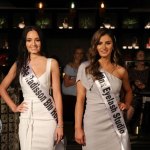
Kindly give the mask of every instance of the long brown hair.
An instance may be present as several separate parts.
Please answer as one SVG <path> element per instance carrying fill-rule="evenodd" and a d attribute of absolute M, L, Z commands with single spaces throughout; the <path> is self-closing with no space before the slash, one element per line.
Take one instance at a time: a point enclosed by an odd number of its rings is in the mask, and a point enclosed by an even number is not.
<path fill-rule="evenodd" d="M 109 35 L 112 40 L 113 44 L 113 50 L 111 56 L 111 60 L 110 60 L 112 63 L 119 64 L 120 53 L 119 52 L 118 47 L 117 49 L 116 39 L 114 35 L 111 30 L 104 28 L 102 28 L 95 32 L 93 36 L 91 41 L 91 45 L 89 49 L 88 55 L 89 63 L 90 63 L 88 67 L 87 65 L 86 72 L 86 73 L 91 74 L 95 79 L 99 79 L 101 74 L 99 70 L 100 69 L 100 65 L 98 61 L 101 57 L 100 56 L 97 49 L 97 46 L 102 36 L 107 35 Z"/>
<path fill-rule="evenodd" d="M 28 51 L 26 47 L 26 38 L 29 31 L 33 31 L 33 30 L 37 32 L 39 36 L 39 38 L 41 42 L 41 46 L 40 53 L 41 55 L 45 55 L 44 50 L 45 50 L 44 43 L 43 45 L 44 41 L 43 35 L 41 29 L 35 26 L 26 26 L 23 31 L 22 34 L 22 35 L 18 48 L 18 55 L 16 63 L 17 63 L 17 70 L 16 77 L 17 81 L 20 74 L 21 70 L 24 67 L 22 66 L 26 66 L 27 64 L 28 59 L 30 59 L 30 56 Z"/>

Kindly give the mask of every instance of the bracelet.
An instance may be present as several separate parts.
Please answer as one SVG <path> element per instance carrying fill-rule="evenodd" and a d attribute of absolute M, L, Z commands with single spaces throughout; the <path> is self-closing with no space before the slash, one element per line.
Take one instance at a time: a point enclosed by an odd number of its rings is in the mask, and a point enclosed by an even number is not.
<path fill-rule="evenodd" d="M 63 125 L 57 125 L 56 128 L 63 128 Z"/>

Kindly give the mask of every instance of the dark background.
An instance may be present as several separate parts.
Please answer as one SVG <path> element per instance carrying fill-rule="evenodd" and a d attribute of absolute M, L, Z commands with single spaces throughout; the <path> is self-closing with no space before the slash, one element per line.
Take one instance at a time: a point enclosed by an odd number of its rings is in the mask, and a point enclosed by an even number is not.
<path fill-rule="evenodd" d="M 111 8 L 112 7 L 121 7 L 138 8 L 149 8 L 150 6 L 150 1 L 148 0 L 103 0 L 107 7 Z M 35 7 L 35 4 L 40 1 L 40 0 L 20 0 L 18 3 L 18 0 L 1 0 L 1 2 L 0 3 L 8 6 L 17 7 Z M 72 0 L 41 0 L 41 1 L 45 2 L 46 6 L 47 7 L 52 8 L 57 7 L 69 7 Z M 101 0 L 74 0 L 75 3 L 77 7 L 83 7 L 81 8 L 88 7 L 97 7 L 97 6 Z"/>
<path fill-rule="evenodd" d="M 74 48 L 80 46 L 84 48 L 86 52 L 87 51 L 90 45 L 90 41 L 93 34 L 99 27 L 99 24 L 95 24 L 95 28 L 86 30 L 80 29 L 74 29 L 71 31 L 61 31 L 55 28 L 55 24 L 52 29 L 44 29 L 43 31 L 45 35 L 46 44 L 47 48 L 48 56 L 52 56 L 58 59 L 62 68 L 69 61 L 73 52 Z M 150 0 L 102 0 L 105 4 L 106 8 L 107 11 L 118 13 L 117 15 L 122 18 L 122 13 L 123 11 L 128 12 L 136 12 L 142 14 L 146 14 L 145 18 L 150 16 Z M 39 0 L 20 0 L 18 3 L 18 0 L 0 0 L 0 11 L 7 15 L 9 17 L 15 13 L 29 13 L 29 20 L 34 20 L 35 14 L 38 13 L 35 9 L 37 4 Z M 17 55 L 17 48 L 18 44 L 21 34 L 22 30 L 15 30 L 11 27 L 6 30 L 1 30 L 1 32 L 8 33 L 10 42 L 9 57 L 10 62 L 12 63 Z M 69 12 L 70 5 L 72 1 L 73 0 L 41 0 L 45 4 L 45 8 L 54 10 L 61 13 L 60 9 L 63 9 Z M 92 9 L 98 10 L 101 2 L 101 0 L 74 0 L 75 6 L 76 4 L 76 9 L 82 9 L 86 12 L 88 12 Z M 117 29 L 117 38 L 119 45 L 120 43 L 120 35 L 130 31 L 121 30 Z M 139 36 L 143 34 L 143 30 L 138 30 L 138 34 Z M 30 7 L 32 9 L 34 9 L 29 11 Z M 5 9 L 5 11 L 2 10 Z M 96 22 L 99 23 L 99 21 Z"/>

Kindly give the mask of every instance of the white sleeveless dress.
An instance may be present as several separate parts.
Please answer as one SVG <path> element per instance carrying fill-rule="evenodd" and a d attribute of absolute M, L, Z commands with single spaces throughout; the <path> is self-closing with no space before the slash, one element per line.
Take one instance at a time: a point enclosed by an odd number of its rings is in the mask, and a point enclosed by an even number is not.
<path fill-rule="evenodd" d="M 35 95 L 27 84 L 24 77 L 21 74 L 20 77 L 20 83 L 23 94 L 24 102 L 28 103 L 27 104 L 28 110 L 22 113 L 21 112 L 20 118 L 19 131 L 19 135 L 21 150 L 53 150 L 54 142 L 54 135 L 56 127 L 56 123 L 55 121 L 48 111 L 40 101 Z M 38 77 L 39 82 L 49 91 L 50 89 L 50 73 L 51 63 L 51 59 L 47 59 L 47 63 L 46 70 L 40 77 Z"/>

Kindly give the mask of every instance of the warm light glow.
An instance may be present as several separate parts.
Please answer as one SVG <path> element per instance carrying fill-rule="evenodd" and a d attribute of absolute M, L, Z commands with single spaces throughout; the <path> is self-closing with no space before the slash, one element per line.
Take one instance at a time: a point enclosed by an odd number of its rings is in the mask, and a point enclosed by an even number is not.
<path fill-rule="evenodd" d="M 145 29 L 150 29 L 150 22 L 149 22 L 145 25 Z"/>
<path fill-rule="evenodd" d="M 25 25 L 24 21 L 23 21 L 19 23 L 18 26 L 18 27 L 22 29 L 23 27 L 24 29 Z"/>
<path fill-rule="evenodd" d="M 132 46 L 128 46 L 128 49 L 132 49 Z"/>
<path fill-rule="evenodd" d="M 108 30 L 111 26 L 112 25 L 108 23 L 104 23 L 105 28 L 108 28 Z"/>
<path fill-rule="evenodd" d="M 122 46 L 123 49 L 127 49 L 127 46 Z"/>
<path fill-rule="evenodd" d="M 104 8 L 105 6 L 103 2 L 101 4 L 101 8 Z"/>
<path fill-rule="evenodd" d="M 75 7 L 75 5 L 73 1 L 71 4 L 71 8 L 74 9 Z"/>
<path fill-rule="evenodd" d="M 41 9 L 43 8 L 43 3 L 41 2 L 38 3 L 38 8 Z"/>
<path fill-rule="evenodd" d="M 139 132 L 139 127 L 137 125 L 136 130 L 137 131 L 135 131 L 138 136 Z"/>

